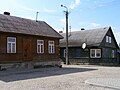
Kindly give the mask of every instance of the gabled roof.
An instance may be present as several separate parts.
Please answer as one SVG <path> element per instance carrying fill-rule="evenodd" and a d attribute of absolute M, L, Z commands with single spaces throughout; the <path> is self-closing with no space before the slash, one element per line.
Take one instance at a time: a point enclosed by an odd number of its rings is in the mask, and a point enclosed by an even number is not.
<path fill-rule="evenodd" d="M 41 36 L 53 37 L 58 38 L 64 38 L 58 33 L 50 26 L 45 22 L 44 21 L 40 21 L 36 22 L 37 21 L 22 18 L 13 16 L 5 15 L 0 14 L 0 31 L 3 32 L 19 33 L 22 34 L 34 35 Z"/>
<path fill-rule="evenodd" d="M 88 47 L 89 46 L 99 46 L 104 38 L 110 27 L 103 27 L 105 28 L 100 28 L 89 30 L 83 30 L 79 31 L 71 32 L 71 35 L 70 33 L 68 38 L 69 42 L 69 45 L 68 43 L 69 47 L 74 47 L 72 46 L 76 47 L 74 46 L 78 47 L 76 46 L 82 46 L 83 43 L 86 43 Z M 65 47 L 66 38 L 65 33 L 60 34 L 64 37 L 64 39 L 60 40 L 60 45 L 61 47 Z"/>

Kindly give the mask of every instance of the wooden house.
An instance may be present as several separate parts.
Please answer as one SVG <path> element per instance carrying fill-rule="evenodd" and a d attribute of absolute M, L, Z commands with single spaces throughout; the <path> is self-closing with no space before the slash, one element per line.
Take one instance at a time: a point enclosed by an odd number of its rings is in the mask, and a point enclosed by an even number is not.
<path fill-rule="evenodd" d="M 104 27 L 106 28 L 101 28 L 90 30 L 83 30 L 83 29 L 80 31 L 71 32 L 69 35 L 68 40 L 68 51 L 69 63 L 75 63 L 79 64 L 77 63 L 95 64 L 118 64 L 119 62 L 119 58 L 118 60 L 117 53 L 118 45 L 113 34 L 111 27 Z M 60 52 L 62 60 L 65 62 L 66 50 L 66 46 L 65 41 L 66 43 L 65 33 L 60 34 L 65 38 L 61 40 L 60 41 Z M 86 43 L 86 45 L 85 49 L 82 48 L 83 43 Z"/>
<path fill-rule="evenodd" d="M 37 21 L 22 18 L 8 15 L 4 15 L 0 14 L 0 65 L 1 67 L 6 65 L 7 66 L 13 66 L 17 67 L 26 66 L 30 67 L 36 65 L 47 65 L 52 64 L 57 65 L 60 63 L 59 52 L 59 39 L 60 39 L 64 38 L 58 33 L 49 25 L 46 22 L 42 21 Z"/>

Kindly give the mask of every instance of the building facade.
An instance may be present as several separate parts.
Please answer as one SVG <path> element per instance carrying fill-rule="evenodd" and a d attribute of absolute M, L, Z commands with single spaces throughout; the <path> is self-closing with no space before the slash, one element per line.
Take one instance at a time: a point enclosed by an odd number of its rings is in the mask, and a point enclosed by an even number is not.
<path fill-rule="evenodd" d="M 60 61 L 59 54 L 59 39 L 60 39 L 64 38 L 58 33 L 50 26 L 45 22 L 43 21 L 37 21 L 12 16 L 8 15 L 4 15 L 0 14 L 0 52 L 0 63 L 1 67 L 6 65 L 9 66 L 13 66 L 17 67 L 26 66 L 30 67 L 36 65 L 48 65 L 50 64 L 59 65 Z"/>
<path fill-rule="evenodd" d="M 119 64 L 119 60 L 117 50 L 118 50 L 118 46 L 112 31 L 111 27 L 104 27 L 106 28 L 101 28 L 90 30 L 84 30 L 73 32 L 72 31 L 68 38 L 69 43 L 68 44 L 69 49 L 68 51 L 69 53 L 68 52 L 69 58 L 69 63 L 73 64 L 74 63 L 78 64 L 78 63 L 95 64 Z M 65 44 L 65 34 L 63 34 L 65 33 L 61 34 L 64 38 L 60 42 L 60 52 L 62 60 L 65 62 L 65 57 L 66 51 Z M 82 48 L 83 43 L 87 44 L 86 45 L 85 49 Z"/>

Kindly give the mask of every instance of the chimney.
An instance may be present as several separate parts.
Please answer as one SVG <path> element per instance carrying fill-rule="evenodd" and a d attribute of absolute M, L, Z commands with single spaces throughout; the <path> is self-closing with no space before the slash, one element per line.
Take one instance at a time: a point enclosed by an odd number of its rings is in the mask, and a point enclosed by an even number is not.
<path fill-rule="evenodd" d="M 59 31 L 59 33 L 63 33 L 63 31 Z"/>
<path fill-rule="evenodd" d="M 4 15 L 10 15 L 10 12 L 4 12 Z"/>
<path fill-rule="evenodd" d="M 81 30 L 86 30 L 83 28 L 81 28 Z"/>

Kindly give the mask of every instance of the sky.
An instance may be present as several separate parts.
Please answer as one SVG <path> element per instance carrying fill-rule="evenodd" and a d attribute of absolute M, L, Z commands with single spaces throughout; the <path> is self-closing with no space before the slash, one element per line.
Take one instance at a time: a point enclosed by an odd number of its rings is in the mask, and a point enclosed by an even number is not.
<path fill-rule="evenodd" d="M 4 11 L 10 12 L 11 16 L 15 16 L 29 19 L 36 20 L 36 12 L 39 12 L 37 20 L 44 21 L 48 23 L 51 26 L 57 31 L 61 31 L 65 32 L 65 14 L 66 8 L 62 7 L 61 8 L 61 4 L 67 7 L 69 12 L 68 19 L 69 17 L 69 26 L 71 29 L 69 28 L 69 31 L 78 31 L 82 28 L 87 29 L 85 30 L 92 29 L 106 27 L 107 27 L 111 26 L 114 34 L 118 44 L 119 42 L 120 44 L 120 0 L 1 0 L 0 7 L 0 14 L 3 14 Z"/>

